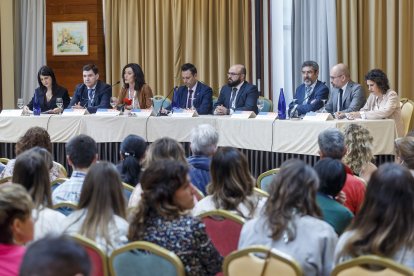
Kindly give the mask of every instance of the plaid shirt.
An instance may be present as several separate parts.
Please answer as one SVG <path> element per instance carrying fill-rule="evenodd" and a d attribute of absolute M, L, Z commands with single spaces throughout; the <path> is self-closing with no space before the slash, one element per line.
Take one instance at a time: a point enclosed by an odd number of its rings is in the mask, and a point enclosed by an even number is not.
<path fill-rule="evenodd" d="M 63 202 L 70 202 L 78 204 L 82 187 L 86 174 L 86 173 L 78 171 L 73 171 L 71 178 L 60 185 L 54 190 L 52 194 L 52 198 L 53 204 L 57 204 Z"/>

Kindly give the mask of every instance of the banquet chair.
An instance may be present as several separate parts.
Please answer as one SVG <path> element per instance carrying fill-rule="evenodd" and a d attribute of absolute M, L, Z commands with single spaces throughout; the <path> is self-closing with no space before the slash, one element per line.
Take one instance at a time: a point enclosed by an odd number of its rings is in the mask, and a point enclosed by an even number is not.
<path fill-rule="evenodd" d="M 53 161 L 59 168 L 59 172 L 65 177 L 66 177 L 68 176 L 66 168 L 61 164 L 57 162 Z"/>
<path fill-rule="evenodd" d="M 263 109 L 260 111 L 265 112 L 272 112 L 273 110 L 273 102 L 269 99 L 265 97 L 261 96 L 260 95 L 259 99 L 262 99 L 264 103 Z"/>
<path fill-rule="evenodd" d="M 66 216 L 70 215 L 73 211 L 77 209 L 77 205 L 72 202 L 63 202 L 56 204 L 52 206 L 52 210 L 53 209 L 60 212 Z"/>
<path fill-rule="evenodd" d="M 99 248 L 95 242 L 85 237 L 78 234 L 74 234 L 69 237 L 82 246 L 86 251 L 88 255 L 91 262 L 92 266 L 91 276 L 108 276 L 108 262 L 106 254 Z"/>
<path fill-rule="evenodd" d="M 69 179 L 67 178 L 59 178 L 55 179 L 55 180 L 51 182 L 51 190 L 54 191 L 57 187 Z"/>
<path fill-rule="evenodd" d="M 410 126 L 411 119 L 413 114 L 414 106 L 414 102 L 406 98 L 402 98 L 400 102 L 401 110 L 401 114 L 404 126 L 404 135 L 406 135 L 408 133 Z"/>
<path fill-rule="evenodd" d="M 254 188 L 254 193 L 259 196 L 262 197 L 269 197 L 269 193 L 259 188 L 255 187 Z"/>
<path fill-rule="evenodd" d="M 206 231 L 211 240 L 213 244 L 222 256 L 226 256 L 233 251 L 237 250 L 240 234 L 242 228 L 245 221 L 243 218 L 228 211 L 219 209 L 200 214 L 198 217 L 202 220 L 206 227 Z"/>
<path fill-rule="evenodd" d="M 259 275 L 268 276 L 273 275 L 296 276 L 303 275 L 303 272 L 300 266 L 293 258 L 286 254 L 275 249 L 271 249 L 264 246 L 253 246 L 233 252 L 224 259 L 223 270 L 225 276 L 242 276 Z"/>
<path fill-rule="evenodd" d="M 270 185 L 273 179 L 274 175 L 278 173 L 280 169 L 278 168 L 274 169 L 272 169 L 265 172 L 259 175 L 257 179 L 257 187 L 266 192 L 269 192 L 270 188 Z"/>
<path fill-rule="evenodd" d="M 159 95 L 155 95 L 153 98 L 153 105 L 155 113 L 158 113 L 161 107 L 161 103 L 163 108 L 166 108 L 171 105 L 171 100 L 168 98 L 163 97 L 165 96 Z M 165 98 L 165 102 L 164 100 Z"/>
<path fill-rule="evenodd" d="M 217 102 L 218 101 L 218 97 L 214 96 L 212 98 L 212 105 L 214 110 L 214 106 Z"/>
<path fill-rule="evenodd" d="M 3 183 L 11 182 L 12 178 L 12 176 L 8 176 L 0 179 L 0 184 L 5 184 Z"/>
<path fill-rule="evenodd" d="M 111 275 L 124 276 L 134 275 L 147 276 L 157 275 L 176 276 L 185 276 L 185 271 L 184 266 L 176 254 L 150 242 L 142 241 L 135 241 L 115 250 L 114 250 L 109 258 L 109 269 Z"/>
<path fill-rule="evenodd" d="M 7 164 L 9 161 L 9 159 L 7 158 L 0 158 L 0 163 L 5 164 L 3 165 L 7 165 Z"/>
<path fill-rule="evenodd" d="M 128 202 L 131 196 L 134 189 L 134 187 L 133 186 L 126 183 L 122 182 L 123 188 L 123 193 L 126 200 L 126 202 Z"/>
<path fill-rule="evenodd" d="M 390 259 L 374 255 L 365 255 L 350 260 L 337 265 L 333 270 L 331 274 L 333 276 L 349 276 L 353 275 L 364 276 L 396 276 L 413 275 L 413 272 L 410 268 L 400 264 Z"/>

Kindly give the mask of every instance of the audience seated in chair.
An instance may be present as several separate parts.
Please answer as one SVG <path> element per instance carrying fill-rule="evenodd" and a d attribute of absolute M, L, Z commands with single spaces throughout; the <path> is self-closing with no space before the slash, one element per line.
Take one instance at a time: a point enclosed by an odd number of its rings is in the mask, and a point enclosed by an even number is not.
<path fill-rule="evenodd" d="M 413 175 L 414 175 L 414 137 L 404 137 L 402 138 L 397 138 L 394 143 L 395 147 L 395 162 L 400 164 L 404 166 L 410 170 Z"/>

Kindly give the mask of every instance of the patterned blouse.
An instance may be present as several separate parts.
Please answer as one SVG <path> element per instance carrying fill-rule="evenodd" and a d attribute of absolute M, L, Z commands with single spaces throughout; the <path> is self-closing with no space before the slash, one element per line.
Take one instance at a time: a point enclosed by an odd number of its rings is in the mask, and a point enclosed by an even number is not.
<path fill-rule="evenodd" d="M 160 216 L 149 217 L 146 221 L 147 227 L 142 240 L 152 242 L 173 252 L 180 258 L 184 265 L 187 275 L 214 275 L 221 271 L 223 258 L 216 249 L 211 242 L 205 231 L 205 225 L 198 219 L 188 215 L 183 215 L 176 219 L 170 220 Z"/>

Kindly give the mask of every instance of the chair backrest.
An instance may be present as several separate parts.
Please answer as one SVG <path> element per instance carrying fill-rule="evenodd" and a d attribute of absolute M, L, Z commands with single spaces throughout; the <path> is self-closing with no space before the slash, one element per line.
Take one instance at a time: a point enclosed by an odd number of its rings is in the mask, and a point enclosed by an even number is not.
<path fill-rule="evenodd" d="M 92 271 L 91 276 L 108 276 L 108 262 L 106 254 L 100 249 L 99 248 L 95 242 L 87 238 L 77 234 L 75 234 L 70 237 L 73 239 L 79 244 L 84 247 L 90 259 L 92 266 Z"/>
<path fill-rule="evenodd" d="M 143 241 L 136 241 L 138 242 L 133 242 L 126 245 L 113 251 L 109 259 L 109 264 L 110 274 L 120 276 L 138 275 L 145 276 L 159 275 L 174 276 L 185 276 L 185 269 L 180 259 L 172 252 L 152 243 Z"/>
<path fill-rule="evenodd" d="M 3 183 L 11 182 L 12 176 L 8 176 L 0 179 L 0 184 L 5 184 Z"/>
<path fill-rule="evenodd" d="M 164 99 L 166 98 L 164 96 L 160 95 L 156 95 L 153 97 L 153 101 L 154 111 L 157 112 L 160 110 L 161 104 L 162 104 L 162 107 L 165 108 L 171 105 L 171 100 L 168 98 Z M 164 101 L 164 103 L 161 102 L 163 102 Z M 165 99 L 165 101 L 164 100 Z"/>
<path fill-rule="evenodd" d="M 269 197 L 269 193 L 259 188 L 255 187 L 254 188 L 254 193 L 259 196 L 262 197 Z"/>
<path fill-rule="evenodd" d="M 393 260 L 373 255 L 364 255 L 348 261 L 344 262 L 340 264 L 335 267 L 331 274 L 333 276 L 349 276 L 353 275 L 364 276 L 395 276 L 414 275 L 411 269 L 393 261 Z"/>
<path fill-rule="evenodd" d="M 127 203 L 128 201 L 129 203 L 129 200 L 131 196 L 134 189 L 134 187 L 128 184 L 123 182 L 122 184 L 123 186 L 123 193 Z"/>
<path fill-rule="evenodd" d="M 258 176 L 257 181 L 257 187 L 266 192 L 269 192 L 271 182 L 274 176 L 274 175 L 278 173 L 280 169 L 278 168 L 274 169 L 272 169 L 263 173 Z"/>
<path fill-rule="evenodd" d="M 57 162 L 53 161 L 59 168 L 59 170 L 60 174 L 66 178 L 67 178 L 68 175 L 67 172 L 66 168 L 61 164 Z"/>
<path fill-rule="evenodd" d="M 206 231 L 211 240 L 213 244 L 222 256 L 226 256 L 233 251 L 237 250 L 240 234 L 243 225 L 245 221 L 243 218 L 232 213 L 224 210 L 214 210 L 212 211 L 206 212 L 199 215 L 198 217 L 202 220 L 206 227 Z"/>
<path fill-rule="evenodd" d="M 51 187 L 52 191 L 56 189 L 57 187 L 69 179 L 67 178 L 59 178 L 55 179 L 55 180 L 51 182 Z"/>
<path fill-rule="evenodd" d="M 406 98 L 402 98 L 400 104 L 401 102 L 401 114 L 404 125 L 404 135 L 406 135 L 408 133 L 410 126 L 411 119 L 413 114 L 414 106 L 414 102 Z"/>
<path fill-rule="evenodd" d="M 0 163 L 4 164 L 5 166 L 9 161 L 9 159 L 7 158 L 0 158 Z"/>
<path fill-rule="evenodd" d="M 260 111 L 265 112 L 272 112 L 273 110 L 273 102 L 269 99 L 265 97 L 261 96 L 258 98 L 263 99 L 264 105 L 262 110 Z"/>
<path fill-rule="evenodd" d="M 212 104 L 214 109 L 214 106 L 217 102 L 218 101 L 218 97 L 214 96 L 212 98 Z"/>
<path fill-rule="evenodd" d="M 70 215 L 73 211 L 77 209 L 77 205 L 72 202 L 61 202 L 52 206 L 53 209 L 60 212 L 66 216 Z"/>
<path fill-rule="evenodd" d="M 303 275 L 303 272 L 299 264 L 291 257 L 279 251 L 262 246 L 252 246 L 232 253 L 225 258 L 223 266 L 223 271 L 225 276 L 237 276 L 264 275 L 268 276 L 273 275 L 296 276 Z"/>

